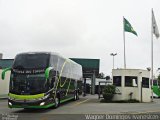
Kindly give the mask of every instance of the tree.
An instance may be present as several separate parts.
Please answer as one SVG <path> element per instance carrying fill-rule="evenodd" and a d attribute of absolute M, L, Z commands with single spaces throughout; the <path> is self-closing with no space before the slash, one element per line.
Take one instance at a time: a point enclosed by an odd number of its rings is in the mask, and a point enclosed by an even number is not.
<path fill-rule="evenodd" d="M 100 79 L 106 78 L 104 77 L 105 75 L 102 71 L 100 74 L 99 72 L 98 78 L 102 78 Z"/>

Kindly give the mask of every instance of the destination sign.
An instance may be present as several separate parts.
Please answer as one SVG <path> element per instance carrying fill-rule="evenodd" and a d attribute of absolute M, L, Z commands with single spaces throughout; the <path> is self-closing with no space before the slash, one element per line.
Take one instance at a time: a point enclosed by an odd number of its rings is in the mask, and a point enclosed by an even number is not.
<path fill-rule="evenodd" d="M 12 69 L 12 72 L 20 74 L 38 74 L 46 72 L 45 71 L 45 69 L 26 69 L 22 70 L 18 69 Z"/>

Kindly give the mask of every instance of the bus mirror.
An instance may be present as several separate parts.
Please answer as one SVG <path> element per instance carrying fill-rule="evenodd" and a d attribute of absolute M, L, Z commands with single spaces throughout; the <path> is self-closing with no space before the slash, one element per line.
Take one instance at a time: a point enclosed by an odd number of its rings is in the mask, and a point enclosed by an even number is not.
<path fill-rule="evenodd" d="M 48 79 L 50 74 L 50 72 L 53 68 L 52 67 L 48 67 L 45 71 L 45 78 Z"/>
<path fill-rule="evenodd" d="M 3 70 L 1 76 L 2 80 L 6 79 L 5 78 L 5 74 L 6 72 L 11 70 L 11 68 L 7 68 Z"/>

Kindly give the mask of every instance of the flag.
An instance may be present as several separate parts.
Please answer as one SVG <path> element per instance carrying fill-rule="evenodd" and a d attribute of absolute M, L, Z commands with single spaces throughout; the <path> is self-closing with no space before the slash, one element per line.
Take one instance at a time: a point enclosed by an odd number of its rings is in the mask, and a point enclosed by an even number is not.
<path fill-rule="evenodd" d="M 159 32 L 158 27 L 156 23 L 156 21 L 153 10 L 152 8 L 152 31 L 153 33 L 156 37 L 157 39 L 159 36 Z"/>
<path fill-rule="evenodd" d="M 128 21 L 127 19 L 126 21 L 125 17 L 123 21 L 124 21 L 124 31 L 126 32 L 130 32 L 136 35 L 137 36 L 138 36 L 136 32 Z"/>

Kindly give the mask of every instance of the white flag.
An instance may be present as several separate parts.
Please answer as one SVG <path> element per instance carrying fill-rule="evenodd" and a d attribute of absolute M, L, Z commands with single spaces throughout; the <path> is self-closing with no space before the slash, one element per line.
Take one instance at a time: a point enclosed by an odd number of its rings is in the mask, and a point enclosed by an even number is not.
<path fill-rule="evenodd" d="M 158 26 L 157 26 L 154 14 L 153 9 L 152 10 L 152 27 L 153 33 L 156 37 L 157 39 L 159 37 L 159 33 Z"/>

